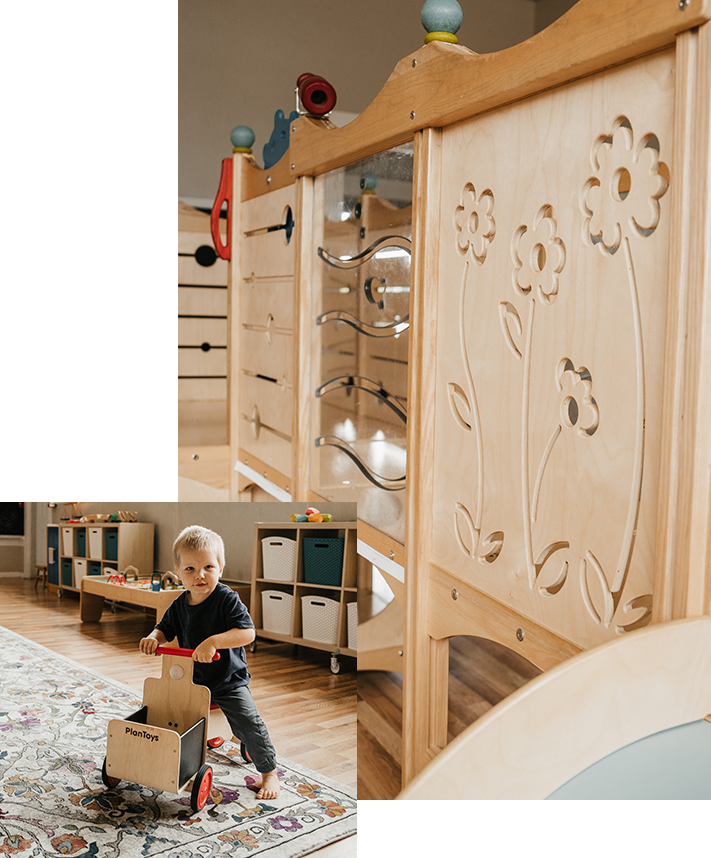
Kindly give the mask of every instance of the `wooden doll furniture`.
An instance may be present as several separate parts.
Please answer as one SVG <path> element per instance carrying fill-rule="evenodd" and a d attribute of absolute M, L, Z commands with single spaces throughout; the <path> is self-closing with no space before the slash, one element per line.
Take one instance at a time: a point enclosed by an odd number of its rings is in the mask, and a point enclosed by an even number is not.
<path fill-rule="evenodd" d="M 478 634 L 509 646 L 546 671 L 595 648 L 670 621 L 711 614 L 711 262 L 711 3 L 707 0 L 645 0 L 624 6 L 607 0 L 582 0 L 546 30 L 506 51 L 480 56 L 454 42 L 433 40 L 400 62 L 376 99 L 357 119 L 339 130 L 305 115 L 290 124 L 290 149 L 267 171 L 241 151 L 225 162 L 224 196 L 229 196 L 231 335 L 230 447 L 235 498 L 242 480 L 256 480 L 276 498 L 358 500 L 360 554 L 391 575 L 404 616 L 403 780 L 406 785 L 446 748 L 449 637 Z M 389 666 L 398 643 L 373 639 L 372 649 L 387 651 Z M 653 675 L 657 665 L 638 663 L 641 674 Z"/>

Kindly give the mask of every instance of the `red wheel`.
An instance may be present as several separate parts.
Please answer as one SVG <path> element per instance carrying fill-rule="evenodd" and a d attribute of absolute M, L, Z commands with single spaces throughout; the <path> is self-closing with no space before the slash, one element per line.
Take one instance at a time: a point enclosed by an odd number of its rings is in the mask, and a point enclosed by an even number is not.
<path fill-rule="evenodd" d="M 208 740 L 207 743 L 208 747 L 212 749 L 218 748 L 224 744 L 224 739 L 221 737 L 217 737 Z"/>
<path fill-rule="evenodd" d="M 196 813 L 204 807 L 211 790 L 213 778 L 212 768 L 207 765 L 203 765 L 198 771 L 195 777 L 191 793 L 191 808 Z"/>
<path fill-rule="evenodd" d="M 243 741 L 240 746 L 240 753 L 244 760 L 248 763 L 252 762 L 251 758 L 248 753 Z"/>
<path fill-rule="evenodd" d="M 109 776 L 106 769 L 106 758 L 103 763 L 101 778 L 102 776 L 102 781 L 107 788 L 114 788 L 120 783 L 121 779 Z"/>

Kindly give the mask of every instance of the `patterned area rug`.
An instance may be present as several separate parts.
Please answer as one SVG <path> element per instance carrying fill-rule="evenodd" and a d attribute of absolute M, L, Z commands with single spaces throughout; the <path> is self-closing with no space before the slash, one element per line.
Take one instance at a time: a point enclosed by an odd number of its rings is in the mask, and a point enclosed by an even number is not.
<path fill-rule="evenodd" d="M 115 789 L 105 788 L 100 775 L 105 755 L 107 722 L 114 717 L 124 718 L 141 707 L 140 693 L 0 627 L 0 854 L 30 858 L 71 854 L 77 858 L 136 858 L 146 856 L 173 858 L 207 858 L 226 855 L 268 855 L 274 858 L 297 858 L 356 832 L 356 803 L 354 791 L 283 759 L 278 761 L 282 792 L 278 799 L 269 802 L 256 799 L 258 774 L 253 766 L 243 763 L 237 746 L 226 742 L 217 752 L 209 751 L 206 762 L 213 766 L 214 779 L 209 799 L 201 812 L 192 813 L 189 794 L 174 795 L 124 781 Z"/>

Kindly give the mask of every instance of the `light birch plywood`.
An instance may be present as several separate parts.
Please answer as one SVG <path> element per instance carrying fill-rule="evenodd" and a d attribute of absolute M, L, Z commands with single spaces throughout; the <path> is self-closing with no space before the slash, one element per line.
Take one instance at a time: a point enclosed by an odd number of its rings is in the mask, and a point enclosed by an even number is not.
<path fill-rule="evenodd" d="M 656 625 L 582 653 L 533 680 L 489 711 L 459 736 L 400 794 L 399 799 L 542 799 L 590 765 L 617 750 L 654 733 L 706 717 L 711 710 L 711 619 L 703 617 Z"/>
<path fill-rule="evenodd" d="M 659 463 L 670 211 L 666 178 L 673 167 L 674 53 L 667 51 L 445 130 L 439 279 L 432 561 L 500 602 L 579 646 L 589 647 L 650 621 Z"/>
<path fill-rule="evenodd" d="M 218 258 L 212 266 L 201 266 L 193 257 L 178 256 L 178 282 L 180 286 L 199 285 L 224 285 L 227 280 L 227 267 L 228 263 Z M 212 238 L 208 235 L 202 243 L 212 247 Z"/>
<path fill-rule="evenodd" d="M 179 318 L 178 323 L 179 345 L 201 345 L 206 342 L 213 346 L 226 346 L 227 338 L 227 325 L 225 319 L 211 318 Z"/>
<path fill-rule="evenodd" d="M 228 348 L 215 348 L 205 352 L 200 348 L 178 348 L 178 376 L 194 377 L 199 376 L 215 376 L 224 378 L 227 372 Z"/>
<path fill-rule="evenodd" d="M 178 289 L 178 309 L 179 315 L 190 315 L 227 316 L 227 287 L 193 287 L 185 286 Z M 226 276 L 223 282 L 226 284 Z"/>

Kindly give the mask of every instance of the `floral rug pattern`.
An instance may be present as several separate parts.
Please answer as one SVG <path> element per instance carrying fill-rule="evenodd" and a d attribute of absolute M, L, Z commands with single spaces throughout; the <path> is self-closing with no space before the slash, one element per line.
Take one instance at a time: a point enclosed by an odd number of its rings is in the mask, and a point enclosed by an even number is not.
<path fill-rule="evenodd" d="M 124 718 L 142 705 L 139 693 L 0 627 L 0 856 L 35 858 L 65 855 L 80 858 L 141 858 L 152 855 L 167 858 L 209 858 L 227 855 L 266 855 L 276 858 L 297 858 L 356 832 L 356 806 L 355 791 L 280 758 L 278 762 L 282 793 L 275 801 L 256 800 L 258 772 L 242 761 L 238 746 L 227 742 L 217 751 L 208 752 L 206 762 L 213 767 L 213 787 L 204 809 L 193 814 L 188 793 L 174 795 L 123 781 L 114 789 L 105 788 L 100 777 L 106 746 L 106 727 L 112 717 Z"/>

